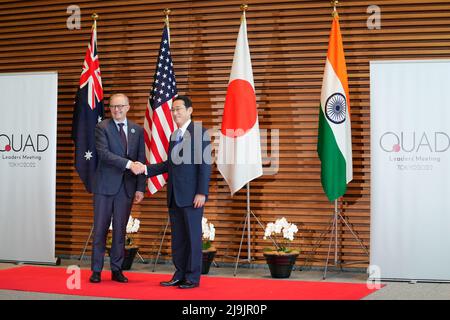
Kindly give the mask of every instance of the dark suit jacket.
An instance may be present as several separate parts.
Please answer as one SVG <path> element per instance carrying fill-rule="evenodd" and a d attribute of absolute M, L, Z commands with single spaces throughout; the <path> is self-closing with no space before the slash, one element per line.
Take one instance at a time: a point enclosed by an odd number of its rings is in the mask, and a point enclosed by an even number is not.
<path fill-rule="evenodd" d="M 127 119 L 128 129 L 127 133 L 128 155 L 125 157 L 125 150 L 121 143 L 119 132 L 113 119 L 107 119 L 97 124 L 95 132 L 96 138 L 96 147 L 99 161 L 96 172 L 93 188 L 94 193 L 105 195 L 115 195 L 119 190 L 123 179 L 126 191 L 129 197 L 134 197 L 136 191 L 140 191 L 145 192 L 145 184 L 146 178 L 142 175 L 136 176 L 129 170 L 126 167 L 128 161 L 139 161 L 145 164 L 145 150 L 143 128 L 135 123 Z"/>
<path fill-rule="evenodd" d="M 154 176 L 168 172 L 167 203 L 170 208 L 170 199 L 173 197 L 177 206 L 182 207 L 192 206 L 194 198 L 196 194 L 202 194 L 208 196 L 209 183 L 211 172 L 211 151 L 210 138 L 206 130 L 198 123 L 191 122 L 187 128 L 182 141 L 177 147 L 179 157 L 172 153 L 175 145 L 175 131 L 170 139 L 168 153 L 168 159 L 164 162 L 147 166 L 147 176 Z"/>

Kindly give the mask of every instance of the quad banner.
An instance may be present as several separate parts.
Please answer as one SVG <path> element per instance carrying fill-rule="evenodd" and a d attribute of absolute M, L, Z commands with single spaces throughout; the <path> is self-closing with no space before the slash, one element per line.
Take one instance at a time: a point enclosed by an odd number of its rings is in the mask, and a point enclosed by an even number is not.
<path fill-rule="evenodd" d="M 56 145 L 57 123 L 57 72 L 52 72 L 34 73 L 0 74 L 1 101 L 0 134 L 0 260 L 40 263 L 55 263 L 55 205 L 56 183 Z"/>
<path fill-rule="evenodd" d="M 450 281 L 450 83 L 450 61 L 434 60 L 409 61 L 387 61 L 371 62 L 370 67 L 371 156 L 371 255 L 370 260 L 372 271 L 383 279 Z"/>

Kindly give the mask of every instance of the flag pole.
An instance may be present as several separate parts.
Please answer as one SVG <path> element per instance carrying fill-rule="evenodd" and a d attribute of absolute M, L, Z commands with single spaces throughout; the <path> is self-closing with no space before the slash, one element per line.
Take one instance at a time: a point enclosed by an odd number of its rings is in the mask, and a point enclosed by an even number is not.
<path fill-rule="evenodd" d="M 248 251 L 247 259 L 250 264 L 251 262 L 251 245 L 250 247 L 251 239 L 251 234 L 250 213 L 251 212 L 250 205 L 250 182 L 248 182 L 247 185 L 247 218 L 246 216 L 247 222 L 247 253 Z M 240 8 L 242 12 L 241 21 L 246 18 L 246 12 L 248 9 L 248 5 L 244 3 L 240 7 Z"/>
<path fill-rule="evenodd" d="M 168 216 L 167 220 L 159 246 L 158 252 L 157 252 L 152 272 L 155 272 L 158 261 L 162 251 L 162 247 L 165 239 L 166 233 L 170 223 L 170 216 Z M 169 45 L 170 43 L 170 35 L 169 18 L 171 11 L 171 9 L 167 8 L 165 8 L 163 12 L 165 16 L 163 20 L 165 24 L 167 27 Z"/>
<path fill-rule="evenodd" d="M 171 12 L 172 11 L 168 8 L 167 8 L 165 9 L 164 10 L 164 14 L 165 16 L 164 21 L 169 29 L 169 16 Z"/>
<path fill-rule="evenodd" d="M 334 219 L 333 223 L 334 227 L 334 240 L 335 246 L 334 251 L 335 255 L 334 260 L 334 265 L 337 266 L 338 264 L 338 253 L 337 255 L 338 249 L 338 218 L 338 199 L 334 199 Z M 337 10 L 337 6 L 339 2 L 338 0 L 331 0 L 330 3 L 333 8 L 332 14 L 331 14 L 333 18 L 339 18 L 339 16 Z M 328 258 L 327 261 L 324 273 L 323 279 L 327 278 L 326 277 L 326 273 L 328 264 Z"/>
<path fill-rule="evenodd" d="M 337 199 L 333 202 L 335 202 L 335 209 L 334 213 L 335 225 L 335 265 L 339 264 L 338 263 L 338 254 L 337 256 L 338 247 L 337 242 L 338 244 L 338 235 L 337 237 L 338 229 L 337 223 L 338 221 L 338 201 Z"/>
<path fill-rule="evenodd" d="M 246 19 L 246 12 L 249 6 L 245 3 L 240 6 L 241 13 L 240 26 L 234 54 L 232 70 L 230 74 L 230 80 L 227 90 L 227 94 L 222 122 L 222 126 L 218 152 L 218 170 L 224 177 L 230 188 L 231 196 L 246 185 L 246 209 L 243 216 L 243 227 L 239 226 L 238 230 L 242 230 L 235 266 L 234 276 L 236 276 L 237 269 L 241 252 L 246 237 L 247 239 L 247 256 L 245 260 L 250 263 L 252 262 L 251 245 L 251 218 L 253 217 L 264 230 L 265 228 L 261 222 L 251 210 L 251 204 L 250 181 L 262 175 L 263 175 L 260 145 L 260 136 L 256 105 L 256 95 L 254 89 L 253 73 L 251 69 L 250 49 L 248 43 Z M 239 126 L 235 119 L 235 112 L 227 112 L 232 106 L 227 106 L 227 104 L 236 106 L 240 104 L 232 99 L 233 102 L 227 103 L 229 97 L 242 94 L 242 92 L 250 94 L 254 100 L 255 115 L 251 115 L 255 121 L 253 126 L 254 130 L 249 130 L 249 134 L 242 137 L 235 137 L 231 140 L 227 140 L 225 132 L 229 129 L 235 129 L 235 125 Z M 257 157 L 254 162 L 249 163 L 250 158 L 244 163 L 248 166 L 241 167 L 241 162 L 236 159 L 236 154 L 248 152 L 244 147 L 250 145 Z M 238 79 L 247 83 L 248 88 L 237 88 L 235 85 Z M 233 146 L 238 147 L 232 151 L 231 148 L 224 147 L 228 141 L 232 141 Z M 231 153 L 233 156 L 233 160 L 229 159 Z M 246 175 L 241 174 L 246 170 Z M 236 73 L 236 69 L 241 71 Z"/>
<path fill-rule="evenodd" d="M 172 11 L 168 8 L 167 8 L 163 10 L 165 11 L 164 12 L 165 18 L 163 20 L 166 26 L 167 26 L 168 36 L 169 46 L 170 44 L 170 31 L 169 20 L 169 16 L 171 12 Z"/>
<path fill-rule="evenodd" d="M 241 18 L 241 22 L 242 20 L 242 19 L 246 18 L 246 12 L 248 9 L 248 5 L 246 4 L 242 4 L 240 7 L 241 11 L 243 12 Z"/>
<path fill-rule="evenodd" d="M 94 227 L 94 223 L 92 223 L 92 224 L 89 235 L 86 241 L 83 249 L 81 254 L 79 258 L 79 265 L 81 266 L 82 261 L 87 250 L 88 245 L 93 233 Z M 93 13 L 91 16 L 91 17 L 94 21 L 93 27 L 96 31 L 96 23 L 99 16 L 97 13 Z M 92 39 L 91 40 L 92 42 Z"/>
<path fill-rule="evenodd" d="M 248 246 L 247 244 L 248 258 L 248 262 L 251 263 L 251 249 L 250 245 L 251 241 L 251 232 L 250 215 L 251 211 L 250 206 L 250 182 L 248 182 L 247 185 L 247 223 L 248 231 L 247 238 Z M 246 18 L 246 12 L 248 9 L 248 5 L 244 3 L 240 7 L 240 8 L 242 12 L 241 21 Z"/>
<path fill-rule="evenodd" d="M 96 27 L 97 20 L 99 17 L 100 16 L 96 13 L 93 13 L 91 16 L 91 17 L 94 21 L 94 27 Z"/>
<path fill-rule="evenodd" d="M 342 271 L 342 265 L 344 264 L 342 255 L 338 257 L 338 241 L 339 223 L 341 226 L 341 237 L 345 228 L 347 228 L 369 258 L 369 252 L 360 238 L 355 232 L 347 220 L 343 215 L 344 210 L 343 205 L 343 196 L 346 192 L 348 183 L 352 180 L 352 175 L 353 165 L 351 165 L 351 173 L 349 177 L 346 167 L 346 172 L 345 189 L 342 189 L 342 185 L 340 190 L 335 187 L 330 187 L 330 183 L 324 183 L 324 179 L 322 175 L 322 183 L 323 188 L 330 202 L 334 202 L 334 215 L 333 213 L 328 227 L 319 237 L 314 246 L 310 255 L 306 257 L 304 265 L 305 267 L 310 257 L 314 257 L 323 240 L 328 238 L 328 251 L 324 270 L 323 279 L 325 279 L 327 274 L 328 265 L 331 255 L 331 250 L 334 249 L 334 265 L 337 267 L 339 263 Z M 330 2 L 332 9 L 331 15 L 333 19 L 332 26 L 332 33 L 334 29 L 335 34 L 330 34 L 330 41 L 336 37 L 336 31 L 339 38 L 340 36 L 340 29 L 339 25 L 335 26 L 338 21 L 339 16 L 337 10 L 337 6 L 340 1 L 334 0 Z M 322 174 L 324 167 L 323 168 L 324 161 L 328 161 L 333 160 L 328 153 L 324 160 L 322 157 L 323 153 L 322 151 L 320 129 L 320 122 L 319 124 L 319 134 L 318 149 L 319 157 L 322 163 Z M 349 129 L 350 146 L 351 148 L 351 120 L 349 111 L 348 116 Z M 351 151 L 346 160 L 352 162 L 352 153 Z M 347 76 L 344 62 L 344 76 L 346 82 L 347 80 Z M 345 263 L 348 264 L 361 263 L 359 262 L 354 261 Z M 349 94 L 346 92 L 347 99 L 349 99 Z M 331 236 L 327 236 L 331 229 Z M 343 50 L 342 50 L 341 54 L 344 59 Z M 332 248 L 332 243 L 334 240 L 334 248 Z M 323 108 L 322 101 L 321 102 L 321 108 Z M 337 206 L 340 201 L 340 207 Z"/>
<path fill-rule="evenodd" d="M 250 214 L 250 182 L 248 182 L 247 185 L 247 219 L 248 233 L 247 237 L 248 243 L 247 250 L 248 248 L 248 262 L 251 263 L 251 250 L 250 246 L 251 240 L 251 233 Z"/>
<path fill-rule="evenodd" d="M 251 210 L 250 201 L 250 182 L 247 182 L 247 191 L 246 195 L 247 199 L 247 205 L 246 216 L 244 220 L 244 224 L 243 229 L 241 240 L 236 260 L 234 272 L 234 276 L 236 276 L 237 269 L 239 262 L 240 255 L 243 241 L 245 233 L 245 228 L 247 228 L 247 262 L 251 264 L 252 260 L 251 253 L 251 215 L 253 215 L 261 227 L 264 229 L 264 227 L 256 216 Z M 248 5 L 244 3 L 240 7 L 242 12 L 241 19 L 241 24 L 246 17 L 246 12 L 248 9 Z"/>
<path fill-rule="evenodd" d="M 333 5 L 333 9 L 332 16 L 333 18 L 336 17 L 338 18 L 339 16 L 337 10 L 337 6 L 339 3 L 339 1 L 337 0 L 332 0 L 331 2 L 330 0 L 332 7 Z"/>

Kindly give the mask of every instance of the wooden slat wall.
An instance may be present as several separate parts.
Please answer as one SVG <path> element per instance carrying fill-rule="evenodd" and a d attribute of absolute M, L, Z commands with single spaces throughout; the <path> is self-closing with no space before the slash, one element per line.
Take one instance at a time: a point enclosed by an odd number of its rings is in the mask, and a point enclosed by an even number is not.
<path fill-rule="evenodd" d="M 58 112 L 56 250 L 59 255 L 79 255 L 90 231 L 92 220 L 92 198 L 85 191 L 73 167 L 73 144 L 70 138 L 73 102 L 89 37 L 92 11 L 99 13 L 98 32 L 99 53 L 106 103 L 112 92 L 123 92 L 130 96 L 133 107 L 128 116 L 142 125 L 148 95 L 152 81 L 162 28 L 163 8 L 171 8 L 171 46 L 179 92 L 193 97 L 195 118 L 209 128 L 219 128 L 224 100 L 240 19 L 240 1 L 230 0 L 190 1 L 177 0 L 171 1 L 104 1 L 78 0 L 82 15 L 82 30 L 68 30 L 66 25 L 68 1 L 43 0 L 39 1 L 0 1 L 0 72 L 42 71 L 57 70 L 59 75 Z M 249 39 L 258 104 L 260 128 L 268 130 L 279 130 L 279 147 L 264 148 L 275 160 L 271 163 L 279 167 L 277 174 L 264 176 L 251 183 L 251 208 L 264 224 L 284 215 L 301 229 L 295 244 L 302 251 L 298 264 L 302 264 L 329 225 L 334 207 L 324 196 L 320 182 L 320 165 L 316 151 L 319 97 L 331 23 L 329 1 L 251 0 L 247 15 Z M 350 184 L 343 206 L 345 215 L 366 246 L 370 243 L 370 147 L 369 61 L 387 59 L 437 59 L 450 57 L 450 2 L 434 0 L 380 0 L 368 1 L 344 0 L 339 7 L 340 18 L 348 69 L 351 101 L 354 168 L 354 179 Z M 242 190 L 232 198 L 215 166 L 210 189 L 211 195 L 205 211 L 207 218 L 215 224 L 217 232 L 215 245 L 218 249 L 218 261 L 232 262 L 237 254 L 246 208 L 246 190 Z M 142 221 L 138 239 L 143 257 L 154 258 L 167 220 L 164 189 L 134 208 L 132 213 Z M 367 259 L 352 235 L 340 224 L 339 254 L 344 262 L 356 262 Z M 263 263 L 262 249 L 271 244 L 263 239 L 263 231 L 252 217 L 251 230 L 252 255 L 258 263 Z M 381 30 L 369 30 L 365 24 L 369 16 L 366 12 L 368 5 L 378 5 L 381 9 Z M 329 235 L 325 233 L 325 237 L 310 264 L 321 266 L 325 264 Z M 170 254 L 170 235 L 163 244 L 163 254 Z M 241 258 L 247 258 L 247 243 L 245 239 Z M 366 267 L 368 262 L 354 263 L 353 267 Z M 6 113 L 8 106 L 1 106 Z"/>

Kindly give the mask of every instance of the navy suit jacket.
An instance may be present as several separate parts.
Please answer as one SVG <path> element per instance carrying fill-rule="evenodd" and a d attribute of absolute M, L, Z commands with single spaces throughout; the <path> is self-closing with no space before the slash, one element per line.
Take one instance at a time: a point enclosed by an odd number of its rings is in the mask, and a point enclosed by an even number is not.
<path fill-rule="evenodd" d="M 207 199 L 211 172 L 211 149 L 210 138 L 206 130 L 199 123 L 191 122 L 184 133 L 182 142 L 178 144 L 174 152 L 176 130 L 172 135 L 169 144 L 168 155 L 168 159 L 161 163 L 151 165 L 147 165 L 147 176 L 155 176 L 164 173 L 168 173 L 167 200 L 168 207 L 170 207 L 170 202 L 173 197 L 177 206 L 182 207 L 193 206 L 193 201 L 196 194 L 204 194 Z"/>
<path fill-rule="evenodd" d="M 136 191 L 140 191 L 145 192 L 145 184 L 146 178 L 142 175 L 136 176 L 129 170 L 125 168 L 129 160 L 145 163 L 145 150 L 143 128 L 127 118 L 127 138 L 128 152 L 127 156 L 121 141 L 118 129 L 113 119 L 107 119 L 97 124 L 95 131 L 96 141 L 96 146 L 99 162 L 96 171 L 93 187 L 93 192 L 98 194 L 107 195 L 113 195 L 117 194 L 123 181 L 125 185 L 126 192 L 129 197 L 134 197 Z"/>

